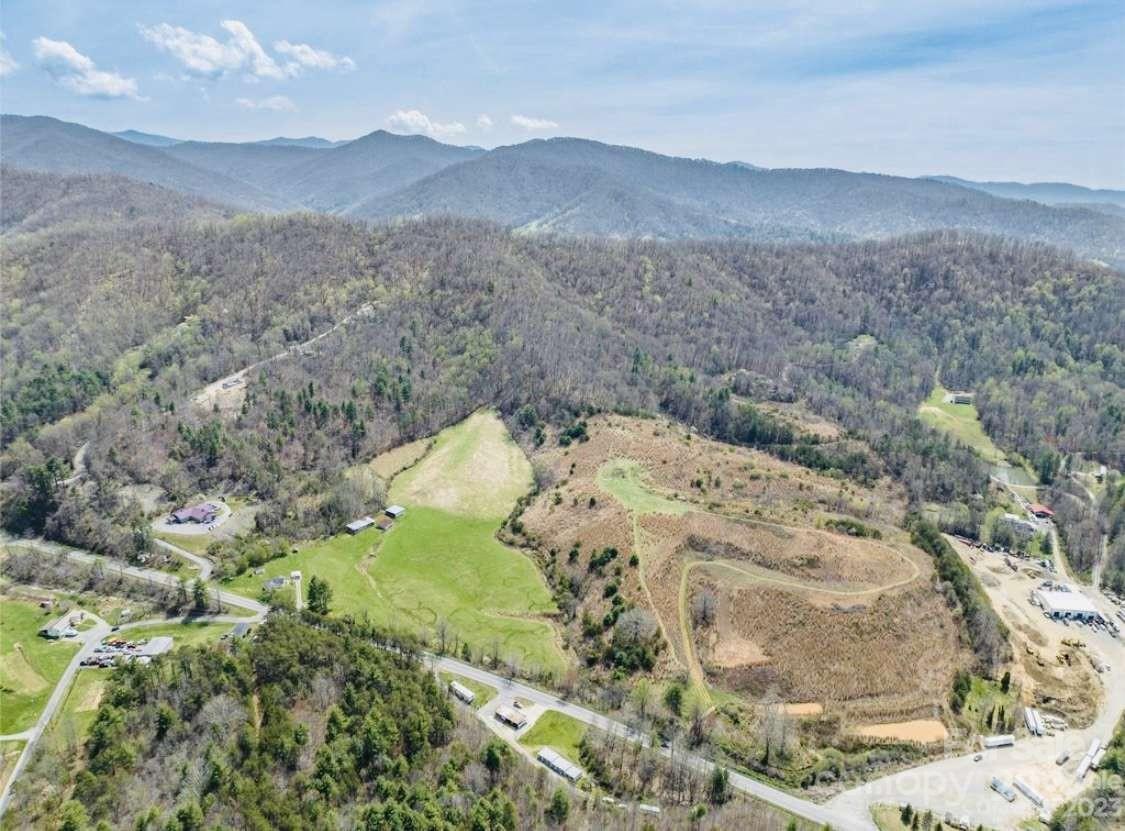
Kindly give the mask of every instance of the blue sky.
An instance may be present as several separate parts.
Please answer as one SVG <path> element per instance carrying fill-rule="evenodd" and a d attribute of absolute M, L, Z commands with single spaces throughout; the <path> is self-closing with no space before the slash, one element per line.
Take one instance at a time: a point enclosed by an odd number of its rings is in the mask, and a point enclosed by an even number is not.
<path fill-rule="evenodd" d="M 1063 2 L 1059 0 L 857 0 L 847 3 L 816 0 L 532 2 L 449 0 L 347 0 L 340 2 L 185 2 L 106 0 L 4 0 L 1 19 L 0 104 L 5 112 L 50 115 L 111 131 L 128 128 L 206 140 L 248 140 L 283 135 L 352 138 L 378 128 L 426 133 L 446 142 L 492 146 L 552 135 L 576 135 L 679 155 L 746 161 L 772 167 L 834 167 L 910 175 L 949 173 L 976 179 L 1062 180 L 1103 187 L 1125 187 L 1125 4 L 1118 0 Z"/>

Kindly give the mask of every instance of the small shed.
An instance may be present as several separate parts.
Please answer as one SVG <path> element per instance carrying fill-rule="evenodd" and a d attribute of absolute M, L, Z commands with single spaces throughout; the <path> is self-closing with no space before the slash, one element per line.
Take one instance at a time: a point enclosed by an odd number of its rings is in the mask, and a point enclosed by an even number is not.
<path fill-rule="evenodd" d="M 1035 517 L 1042 519 L 1048 519 L 1053 518 L 1054 514 L 1050 508 L 1044 505 L 1036 503 L 1038 504 L 1031 504 L 1028 509 Z"/>
<path fill-rule="evenodd" d="M 385 508 L 385 515 L 393 519 L 398 519 L 404 514 L 406 509 L 402 506 L 398 505 L 391 505 Z"/>
<path fill-rule="evenodd" d="M 245 638 L 250 632 L 250 624 L 245 622 L 240 622 L 235 625 L 232 631 L 232 636 L 237 639 Z"/>
<path fill-rule="evenodd" d="M 354 535 L 359 533 L 375 524 L 375 520 L 370 516 L 366 516 L 349 522 L 345 526 L 347 533 Z"/>
<path fill-rule="evenodd" d="M 277 590 L 285 586 L 286 582 L 286 578 L 279 576 L 266 580 L 263 587 L 267 590 Z"/>
<path fill-rule="evenodd" d="M 382 531 L 387 531 L 394 526 L 394 520 L 387 516 L 382 516 L 375 523 L 377 528 Z"/>

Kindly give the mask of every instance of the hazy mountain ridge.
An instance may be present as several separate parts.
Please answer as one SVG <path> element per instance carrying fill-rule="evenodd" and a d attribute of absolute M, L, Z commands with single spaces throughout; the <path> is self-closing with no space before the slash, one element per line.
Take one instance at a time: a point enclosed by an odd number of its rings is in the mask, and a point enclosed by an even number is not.
<path fill-rule="evenodd" d="M 266 193 L 244 182 L 192 165 L 170 155 L 163 149 L 136 143 L 79 125 L 39 116 L 29 117 L 6 115 L 0 117 L 0 137 L 2 141 L 2 161 L 5 165 L 54 173 L 76 174 L 109 173 L 124 175 L 142 182 L 150 182 L 184 193 L 248 209 L 267 211 L 291 210 L 294 206 L 273 194 Z"/>
<path fill-rule="evenodd" d="M 1094 189 L 1063 182 L 1045 182 L 1025 183 L 1006 181 L 972 181 L 953 176 L 932 176 L 927 178 L 986 192 L 1003 198 L 1032 200 L 1049 205 L 1077 205 L 1108 204 L 1125 209 L 1125 191 L 1109 189 Z"/>
<path fill-rule="evenodd" d="M 3 160 L 6 165 L 66 173 L 117 173 L 239 208 L 275 212 L 309 210 L 385 221 L 407 216 L 454 215 L 488 219 L 512 228 L 580 235 L 652 238 L 738 238 L 779 242 L 882 238 L 908 233 L 953 228 L 1010 236 L 1069 248 L 1110 263 L 1125 263 L 1125 220 L 1111 209 L 1069 205 L 1050 206 L 992 195 L 968 182 L 920 179 L 829 169 L 762 169 L 752 165 L 667 156 L 640 149 L 575 138 L 538 139 L 492 150 L 448 145 L 423 136 L 403 136 L 380 130 L 336 146 L 324 147 L 318 137 L 243 143 L 178 142 L 162 147 L 132 142 L 77 125 L 43 117 L 3 116 Z"/>
<path fill-rule="evenodd" d="M 181 139 L 130 129 L 114 132 L 111 135 L 134 143 L 151 146 L 160 147 L 166 147 L 181 143 Z"/>

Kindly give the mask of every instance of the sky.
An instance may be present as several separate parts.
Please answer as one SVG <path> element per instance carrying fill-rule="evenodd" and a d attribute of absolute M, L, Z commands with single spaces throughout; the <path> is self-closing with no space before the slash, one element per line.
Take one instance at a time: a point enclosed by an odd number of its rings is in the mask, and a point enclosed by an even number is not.
<path fill-rule="evenodd" d="M 489 147 L 549 136 L 578 136 L 676 155 L 779 167 L 834 167 L 914 176 L 943 173 L 974 179 L 1072 182 L 1093 187 L 1125 188 L 1125 3 L 1120 0 L 700 0 L 617 0 L 553 2 L 494 0 L 274 0 L 270 2 L 130 0 L 5 0 L 0 10 L 0 106 L 5 113 L 48 115 L 105 130 L 134 129 L 189 139 L 241 141 L 284 135 L 349 139 L 379 129 Z"/>

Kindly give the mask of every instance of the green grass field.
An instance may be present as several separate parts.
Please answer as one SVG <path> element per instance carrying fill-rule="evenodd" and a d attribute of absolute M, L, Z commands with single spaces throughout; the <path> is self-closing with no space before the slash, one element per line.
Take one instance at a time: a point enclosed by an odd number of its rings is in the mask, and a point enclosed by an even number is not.
<path fill-rule="evenodd" d="M 440 672 L 439 677 L 446 688 L 451 681 L 455 681 L 467 688 L 476 695 L 472 705 L 473 709 L 478 710 L 496 696 L 497 690 L 490 686 L 454 673 Z"/>
<path fill-rule="evenodd" d="M 660 513 L 678 515 L 692 510 L 692 506 L 668 498 L 651 490 L 645 479 L 645 468 L 639 463 L 629 459 L 614 459 L 602 465 L 598 470 L 596 480 L 599 487 L 611 495 L 625 507 L 632 511 L 643 514 Z"/>
<path fill-rule="evenodd" d="M 174 648 L 185 646 L 195 646 L 219 640 L 223 634 L 231 632 L 235 626 L 230 623 L 218 623 L 173 621 L 147 626 L 129 628 L 113 635 L 130 639 L 152 638 L 160 636 L 171 636 L 174 640 Z"/>
<path fill-rule="evenodd" d="M 256 599 L 262 592 L 263 583 L 270 578 L 280 576 L 288 577 L 293 570 L 302 571 L 304 589 L 313 575 L 328 580 L 333 590 L 333 610 L 357 614 L 369 609 L 375 600 L 370 581 L 366 576 L 365 558 L 376 551 L 382 542 L 383 533 L 372 528 L 354 536 L 343 534 L 300 546 L 298 552 L 272 561 L 264 565 L 262 576 L 249 571 L 221 585 L 223 589 Z"/>
<path fill-rule="evenodd" d="M 407 506 L 426 506 L 477 519 L 501 520 L 508 515 L 519 498 L 531 489 L 533 482 L 531 466 L 521 450 L 510 437 L 503 422 L 492 411 L 479 411 L 458 424 L 439 432 L 425 457 L 392 479 L 388 500 Z"/>
<path fill-rule="evenodd" d="M 949 391 L 937 384 L 928 399 L 919 406 L 918 414 L 922 421 L 938 430 L 948 433 L 973 450 L 989 463 L 1000 464 L 1007 460 L 1004 454 L 983 431 L 977 410 L 973 404 L 953 404 L 944 400 Z"/>
<path fill-rule="evenodd" d="M 56 684 L 78 648 L 78 644 L 66 641 L 50 641 L 39 636 L 37 632 L 54 618 L 47 616 L 34 604 L 8 599 L 0 599 L 0 734 L 18 733 L 33 726 Z"/>
<path fill-rule="evenodd" d="M 521 744 L 527 747 L 534 753 L 544 746 L 551 747 L 576 764 L 580 763 L 579 745 L 585 735 L 586 727 L 583 723 L 556 711 L 550 710 L 543 713 L 538 719 L 519 740 Z"/>
<path fill-rule="evenodd" d="M 83 669 L 77 675 L 51 728 L 53 734 L 70 734 L 79 744 L 84 740 L 96 714 L 103 693 L 106 688 L 111 670 L 99 669 Z"/>
<path fill-rule="evenodd" d="M 495 413 L 481 411 L 436 436 L 426 456 L 394 479 L 388 500 L 406 506 L 406 513 L 388 533 L 370 529 L 353 536 L 344 534 L 300 547 L 298 552 L 266 564 L 264 575 L 244 574 L 224 585 L 227 589 L 251 597 L 259 597 L 264 580 L 300 569 L 306 586 L 313 575 L 328 581 L 333 590 L 332 610 L 337 613 L 366 614 L 372 621 L 389 628 L 404 628 L 430 635 L 444 621 L 450 634 L 491 655 L 495 647 L 503 659 L 514 659 L 525 667 L 559 671 L 566 665 L 552 626 L 544 617 L 556 611 L 550 592 L 536 565 L 519 552 L 497 541 L 497 528 L 532 483 L 530 465 Z"/>
<path fill-rule="evenodd" d="M 205 556 L 209 545 L 217 540 L 213 535 L 193 535 L 162 533 L 154 533 L 155 537 L 198 556 Z"/>
<path fill-rule="evenodd" d="M 407 624 L 431 632 L 443 620 L 453 634 L 491 655 L 495 647 L 503 658 L 517 659 L 521 664 L 551 670 L 560 670 L 564 663 L 551 626 L 542 616 L 555 612 L 554 602 L 539 569 L 528 558 L 500 543 L 495 537 L 497 523 L 493 518 L 475 519 L 414 505 L 391 531 L 368 569 L 373 595 L 367 611 L 373 620 L 389 627 Z"/>
<path fill-rule="evenodd" d="M 1009 719 L 1013 717 L 1017 703 L 1016 691 L 1013 687 L 1008 693 L 1001 692 L 1000 683 L 973 676 L 970 692 L 966 697 L 961 713 L 962 717 L 981 733 L 995 732 L 994 727 L 987 722 L 994 711 L 998 713 L 1001 708 Z"/>

